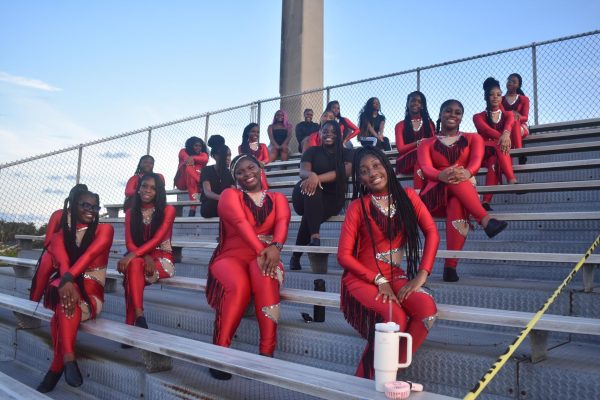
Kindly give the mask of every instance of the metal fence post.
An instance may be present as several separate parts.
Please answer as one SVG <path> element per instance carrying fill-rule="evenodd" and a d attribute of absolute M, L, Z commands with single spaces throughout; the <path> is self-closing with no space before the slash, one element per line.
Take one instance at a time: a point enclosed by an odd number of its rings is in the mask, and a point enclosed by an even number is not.
<path fill-rule="evenodd" d="M 82 159 L 82 155 L 83 145 L 80 144 L 78 147 L 78 160 L 77 167 L 76 180 L 76 184 L 79 184 L 80 182 L 81 168 Z"/>
<path fill-rule="evenodd" d="M 417 82 L 417 91 L 420 91 L 420 68 L 417 68 L 416 72 Z"/>
<path fill-rule="evenodd" d="M 259 125 L 260 127 L 261 123 L 261 101 L 257 102 L 257 122 Z"/>
<path fill-rule="evenodd" d="M 146 154 L 149 155 L 150 153 L 151 143 L 152 133 L 152 129 L 153 128 L 149 127 L 148 132 L 147 149 Z"/>
<path fill-rule="evenodd" d="M 533 98 L 534 120 L 534 124 L 537 125 L 539 121 L 538 116 L 538 90 L 537 67 L 536 42 L 532 43 L 532 59 L 533 81 Z"/>
<path fill-rule="evenodd" d="M 205 137 L 204 139 L 206 143 L 208 140 L 209 121 L 209 119 L 210 113 L 206 115 L 205 126 Z"/>
<path fill-rule="evenodd" d="M 330 101 L 330 87 L 327 87 L 326 90 L 326 103 L 327 105 Z"/>

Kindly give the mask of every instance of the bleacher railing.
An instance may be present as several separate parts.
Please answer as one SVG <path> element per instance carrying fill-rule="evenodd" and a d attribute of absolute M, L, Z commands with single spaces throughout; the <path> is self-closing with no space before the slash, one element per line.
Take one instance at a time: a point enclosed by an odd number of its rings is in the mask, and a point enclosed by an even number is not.
<path fill-rule="evenodd" d="M 339 100 L 342 115 L 356 122 L 360 110 L 369 97 L 379 97 L 387 122 L 385 134 L 393 140 L 393 126 L 404 117 L 406 97 L 411 91 L 420 90 L 426 95 L 430 115 L 436 120 L 440 103 L 449 98 L 457 98 L 465 105 L 465 116 L 461 127 L 462 131 L 474 131 L 471 116 L 485 108 L 482 85 L 486 77 L 493 76 L 503 84 L 510 73 L 517 72 L 523 77 L 523 90 L 531 99 L 530 124 L 540 124 L 600 117 L 600 109 L 600 56 L 600 30 L 594 31 L 385 75 L 308 91 L 293 95 L 267 99 L 152 126 L 37 156 L 0 165 L 0 230 L 5 222 L 32 222 L 38 225 L 45 223 L 51 212 L 60 207 L 70 188 L 77 182 L 85 183 L 100 196 L 103 203 L 117 203 L 123 200 L 123 189 L 128 178 L 133 174 L 140 156 L 149 153 L 156 158 L 155 171 L 164 174 L 169 189 L 177 168 L 177 153 L 189 136 L 198 136 L 206 139 L 213 134 L 223 135 L 235 156 L 244 126 L 251 122 L 258 122 L 261 127 L 262 141 L 267 142 L 266 130 L 276 110 L 282 108 L 289 112 L 291 124 L 301 121 L 303 108 L 310 107 L 315 109 L 315 121 L 329 100 Z"/>

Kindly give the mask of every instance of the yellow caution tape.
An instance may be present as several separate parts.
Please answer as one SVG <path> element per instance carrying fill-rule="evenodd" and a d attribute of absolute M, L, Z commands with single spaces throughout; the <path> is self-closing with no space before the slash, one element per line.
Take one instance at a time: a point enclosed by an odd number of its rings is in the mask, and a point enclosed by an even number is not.
<path fill-rule="evenodd" d="M 591 245 L 583 257 L 582 257 L 562 283 L 548 299 L 531 320 L 527 324 L 520 334 L 507 349 L 505 353 L 500 356 L 472 389 L 465 395 L 464 400 L 475 400 L 487 385 L 496 375 L 523 341 L 549 307 L 560 294 L 563 290 L 570 282 L 587 259 L 593 252 L 600 243 L 600 234 Z"/>

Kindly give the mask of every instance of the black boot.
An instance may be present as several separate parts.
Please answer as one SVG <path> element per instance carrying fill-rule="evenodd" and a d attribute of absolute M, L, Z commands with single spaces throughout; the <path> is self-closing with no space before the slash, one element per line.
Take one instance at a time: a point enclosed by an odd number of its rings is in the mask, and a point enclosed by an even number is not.
<path fill-rule="evenodd" d="M 518 157 L 518 164 L 521 165 L 525 165 L 527 162 L 527 157 L 522 155 Z"/>
<path fill-rule="evenodd" d="M 489 238 L 492 238 L 498 234 L 506 228 L 508 224 L 506 221 L 501 221 L 494 218 L 491 218 L 488 222 L 487 226 L 483 229 Z"/>
<path fill-rule="evenodd" d="M 226 372 L 211 368 L 209 368 L 209 371 L 212 377 L 218 380 L 227 380 L 231 379 L 232 375 L 232 374 Z"/>
<path fill-rule="evenodd" d="M 489 212 L 493 210 L 490 205 L 489 203 L 485 202 L 484 203 L 483 201 L 482 206 L 485 210 Z"/>
<path fill-rule="evenodd" d="M 49 370 L 40 384 L 37 386 L 36 390 L 42 393 L 46 393 L 53 390 L 60 379 L 64 371 L 57 372 L 59 373 Z"/>
<path fill-rule="evenodd" d="M 195 217 L 196 213 L 196 209 L 194 208 L 190 208 L 188 215 L 188 217 Z"/>
<path fill-rule="evenodd" d="M 78 387 L 82 385 L 83 379 L 79 368 L 77 362 L 74 360 L 69 362 L 64 363 L 64 368 L 65 380 L 70 386 L 74 387 Z"/>
<path fill-rule="evenodd" d="M 459 276 L 457 275 L 456 268 L 446 267 L 444 267 L 443 274 L 443 281 L 448 282 L 456 282 L 459 280 Z"/>
<path fill-rule="evenodd" d="M 137 317 L 134 323 L 134 326 L 139 327 L 144 329 L 148 329 L 148 326 L 144 316 L 140 316 L 138 317 Z"/>
<path fill-rule="evenodd" d="M 289 263 L 290 270 L 301 270 L 302 268 L 300 262 L 300 257 L 298 256 L 292 255 Z"/>

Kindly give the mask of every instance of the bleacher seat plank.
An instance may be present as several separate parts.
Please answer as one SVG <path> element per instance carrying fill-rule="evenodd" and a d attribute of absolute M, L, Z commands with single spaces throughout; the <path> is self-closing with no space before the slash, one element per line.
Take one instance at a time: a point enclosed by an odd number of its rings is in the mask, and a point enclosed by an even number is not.
<path fill-rule="evenodd" d="M 4 400 L 18 400 L 29 399 L 34 400 L 38 399 L 42 400 L 51 398 L 43 394 L 21 382 L 1 372 L 0 373 L 0 398 Z"/>

